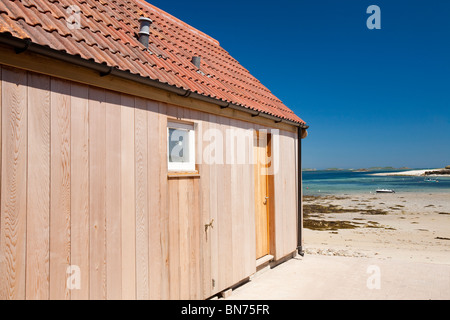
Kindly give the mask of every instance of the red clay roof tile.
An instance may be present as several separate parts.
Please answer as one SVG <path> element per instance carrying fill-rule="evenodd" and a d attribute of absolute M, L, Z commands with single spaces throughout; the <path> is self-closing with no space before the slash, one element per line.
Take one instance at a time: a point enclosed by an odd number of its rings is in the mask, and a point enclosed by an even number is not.
<path fill-rule="evenodd" d="M 221 47 L 218 41 L 165 12 L 142 0 L 80 0 L 76 1 L 62 0 L 2 0 L 0 11 L 0 33 L 8 33 L 17 38 L 28 39 L 35 43 L 113 67 L 204 95 L 266 113 L 284 119 L 300 123 L 305 123 L 287 107 Z M 153 21 L 148 50 L 140 44 L 135 35 L 138 31 L 140 16 L 150 17 Z M 81 25 L 79 29 L 70 29 L 67 21 L 73 12 L 69 9 L 79 9 Z M 191 62 L 193 56 L 202 56 L 200 73 Z"/>

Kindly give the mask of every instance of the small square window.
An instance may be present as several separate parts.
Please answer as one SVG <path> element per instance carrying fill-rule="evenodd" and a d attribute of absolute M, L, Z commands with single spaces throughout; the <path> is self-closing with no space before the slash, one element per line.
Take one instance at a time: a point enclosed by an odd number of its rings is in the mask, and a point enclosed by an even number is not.
<path fill-rule="evenodd" d="M 172 121 L 168 121 L 168 170 L 172 172 L 195 172 L 195 131 L 194 124 L 184 123 Z"/>

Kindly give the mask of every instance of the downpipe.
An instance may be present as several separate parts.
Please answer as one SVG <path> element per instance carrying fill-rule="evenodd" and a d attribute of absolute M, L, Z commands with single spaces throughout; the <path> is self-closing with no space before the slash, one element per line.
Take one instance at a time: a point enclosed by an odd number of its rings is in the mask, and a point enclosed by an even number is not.
<path fill-rule="evenodd" d="M 297 213 L 297 252 L 300 256 L 304 257 L 305 254 L 303 248 L 303 201 L 302 178 L 302 140 L 306 138 L 308 134 L 307 130 L 309 126 L 303 127 L 298 127 L 297 150 L 297 171 L 298 169 L 297 176 L 297 208 L 298 212 Z"/>

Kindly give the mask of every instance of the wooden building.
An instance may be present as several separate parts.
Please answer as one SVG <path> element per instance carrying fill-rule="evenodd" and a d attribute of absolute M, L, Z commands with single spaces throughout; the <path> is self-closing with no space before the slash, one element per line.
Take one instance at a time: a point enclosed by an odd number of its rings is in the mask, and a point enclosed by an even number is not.
<path fill-rule="evenodd" d="M 249 278 L 263 261 L 280 262 L 301 250 L 301 139 L 306 137 L 307 125 L 224 50 L 217 41 L 148 3 L 138 0 L 87 0 L 83 1 L 53 0 L 2 0 L 0 11 L 0 176 L 1 205 L 0 228 L 0 299 L 207 299 Z"/>

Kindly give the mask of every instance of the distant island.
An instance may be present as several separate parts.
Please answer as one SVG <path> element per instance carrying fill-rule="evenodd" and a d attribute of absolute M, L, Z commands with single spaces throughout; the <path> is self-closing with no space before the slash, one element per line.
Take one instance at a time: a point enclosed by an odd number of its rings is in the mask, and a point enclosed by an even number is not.
<path fill-rule="evenodd" d="M 360 168 L 355 169 L 353 168 L 349 169 L 337 168 L 333 168 L 321 169 L 324 171 L 343 171 L 362 172 L 381 171 L 387 171 L 406 170 L 411 170 L 410 168 L 406 167 L 396 168 L 389 166 L 387 167 L 380 167 Z M 320 170 L 309 168 L 305 168 L 301 170 L 307 172 L 316 171 L 320 171 Z"/>

